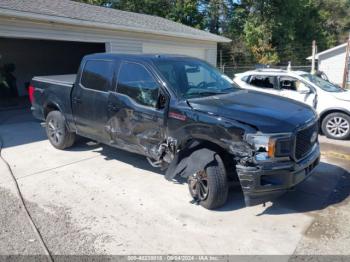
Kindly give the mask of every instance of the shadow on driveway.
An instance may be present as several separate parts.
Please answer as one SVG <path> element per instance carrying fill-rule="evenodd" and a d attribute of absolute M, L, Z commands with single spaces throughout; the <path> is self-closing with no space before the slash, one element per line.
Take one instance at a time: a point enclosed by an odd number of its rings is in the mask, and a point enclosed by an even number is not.
<path fill-rule="evenodd" d="M 342 168 L 332 164 L 321 162 L 319 166 L 316 168 L 314 173 L 306 180 L 297 186 L 294 191 L 289 192 L 274 201 L 272 205 L 265 209 L 260 215 L 274 215 L 292 213 L 300 213 L 321 210 L 336 204 L 340 204 L 347 199 L 350 193 L 350 173 Z"/>
<path fill-rule="evenodd" d="M 47 139 L 44 129 L 40 126 L 40 122 L 33 117 L 29 108 L 20 109 L 0 111 L 0 135 L 4 142 L 4 148 L 14 147 L 17 146 L 45 140 Z"/>

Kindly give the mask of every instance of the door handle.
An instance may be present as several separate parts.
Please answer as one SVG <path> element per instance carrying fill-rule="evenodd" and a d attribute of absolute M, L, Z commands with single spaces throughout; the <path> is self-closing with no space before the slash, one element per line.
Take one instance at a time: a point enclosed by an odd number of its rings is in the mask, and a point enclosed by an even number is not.
<path fill-rule="evenodd" d="M 81 99 L 77 97 L 73 97 L 72 100 L 73 103 L 76 104 L 81 104 L 82 102 L 82 100 Z"/>

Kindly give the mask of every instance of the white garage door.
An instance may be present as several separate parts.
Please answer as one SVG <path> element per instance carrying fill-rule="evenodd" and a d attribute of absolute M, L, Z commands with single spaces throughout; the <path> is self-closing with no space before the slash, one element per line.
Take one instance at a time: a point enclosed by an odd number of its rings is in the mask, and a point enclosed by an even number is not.
<path fill-rule="evenodd" d="M 205 60 L 205 49 L 203 48 L 192 47 L 188 47 L 172 45 L 163 44 L 149 43 L 143 43 L 143 53 L 150 53 L 171 54 L 175 54 L 186 55 L 198 58 Z"/>

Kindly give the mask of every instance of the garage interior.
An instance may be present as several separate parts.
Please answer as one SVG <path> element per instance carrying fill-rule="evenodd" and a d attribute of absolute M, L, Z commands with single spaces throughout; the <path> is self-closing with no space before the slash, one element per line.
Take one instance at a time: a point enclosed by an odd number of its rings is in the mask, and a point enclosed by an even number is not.
<path fill-rule="evenodd" d="M 0 38 L 0 108 L 17 107 L 29 106 L 29 102 L 27 98 L 28 94 L 27 89 L 33 76 L 68 74 L 75 74 L 79 67 L 82 57 L 88 54 L 102 52 L 106 51 L 105 43 L 93 43 L 64 41 L 42 40 L 7 38 Z"/>

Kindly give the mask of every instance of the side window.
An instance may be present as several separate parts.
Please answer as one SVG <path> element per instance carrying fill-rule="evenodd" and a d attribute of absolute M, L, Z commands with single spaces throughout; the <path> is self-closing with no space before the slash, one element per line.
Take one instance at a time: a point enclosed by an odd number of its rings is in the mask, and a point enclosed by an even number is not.
<path fill-rule="evenodd" d="M 158 68 L 162 75 L 164 76 L 165 80 L 169 82 L 174 89 L 177 90 L 179 89 L 179 82 L 180 82 L 177 76 L 177 71 L 176 73 L 175 65 L 171 65 L 166 63 L 163 64 L 161 62 L 158 66 Z"/>
<path fill-rule="evenodd" d="M 274 77 L 272 76 L 267 76 L 255 75 L 257 76 L 252 76 L 250 80 L 250 85 L 252 85 L 256 87 L 267 89 L 273 89 L 274 87 Z"/>
<path fill-rule="evenodd" d="M 280 80 L 280 89 L 284 90 L 288 90 L 297 91 L 297 84 L 298 80 L 294 78 L 288 77 L 281 77 Z"/>
<path fill-rule="evenodd" d="M 86 62 L 83 70 L 81 80 L 81 84 L 86 88 L 99 91 L 109 91 L 112 85 L 113 73 L 114 64 L 112 61 L 94 60 L 90 60 Z"/>
<path fill-rule="evenodd" d="M 301 93 L 306 93 L 311 92 L 311 90 L 306 84 L 299 80 L 295 78 L 289 77 L 281 77 L 280 80 L 280 87 L 282 90 L 286 90 L 295 91 Z"/>
<path fill-rule="evenodd" d="M 148 70 L 142 65 L 135 63 L 131 63 L 127 62 L 122 64 L 119 73 L 118 79 L 117 92 L 128 96 L 134 100 L 139 104 L 147 106 L 156 107 L 157 102 L 158 98 L 159 85 L 158 84 Z"/>

